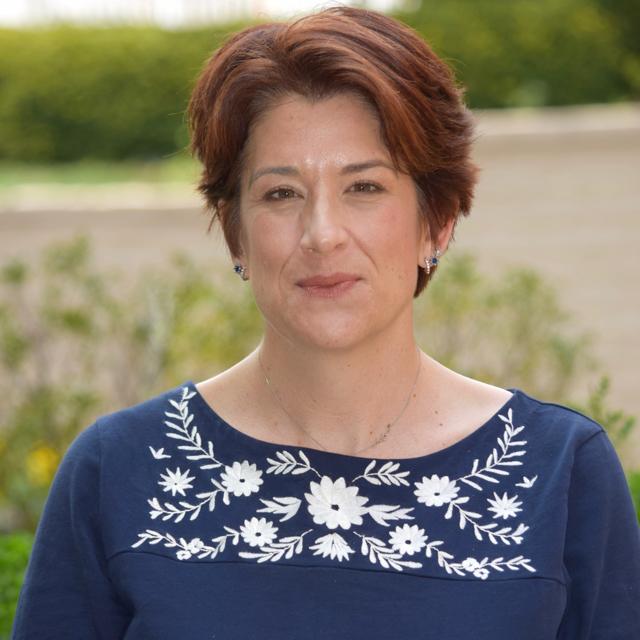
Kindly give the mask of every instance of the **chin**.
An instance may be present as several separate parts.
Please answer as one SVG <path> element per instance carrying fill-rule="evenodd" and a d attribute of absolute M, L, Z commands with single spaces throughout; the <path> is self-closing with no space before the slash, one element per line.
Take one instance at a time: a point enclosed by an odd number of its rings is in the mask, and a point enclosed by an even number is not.
<path fill-rule="evenodd" d="M 349 322 L 327 323 L 309 322 L 295 330 L 296 340 L 300 340 L 310 347 L 337 351 L 350 349 L 362 342 L 372 332 L 361 326 L 352 318 Z"/>

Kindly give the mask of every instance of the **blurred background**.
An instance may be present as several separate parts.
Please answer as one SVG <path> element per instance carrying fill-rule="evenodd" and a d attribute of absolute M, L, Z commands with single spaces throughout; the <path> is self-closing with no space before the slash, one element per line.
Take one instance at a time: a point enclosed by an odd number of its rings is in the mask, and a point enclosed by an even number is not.
<path fill-rule="evenodd" d="M 0 4 L 0 466 L 0 639 L 8 631 L 33 534 L 56 467 L 73 437 L 99 415 L 125 407 L 188 379 L 203 380 L 242 358 L 258 341 L 262 325 L 247 287 L 241 287 L 217 230 L 207 235 L 208 217 L 194 188 L 199 169 L 188 153 L 184 112 L 191 87 L 204 62 L 229 34 L 251 23 L 296 16 L 337 3 L 273 0 L 16 0 Z M 416 332 L 423 349 L 452 369 L 504 387 L 518 387 L 541 399 L 568 405 L 596 419 L 607 429 L 623 462 L 633 497 L 640 504 L 640 392 L 636 367 L 640 359 L 640 209 L 640 4 L 635 0 L 382 0 L 345 3 L 387 12 L 414 27 L 455 70 L 477 119 L 476 161 L 482 170 L 472 215 L 459 223 L 454 242 L 427 291 L 416 302 Z"/>

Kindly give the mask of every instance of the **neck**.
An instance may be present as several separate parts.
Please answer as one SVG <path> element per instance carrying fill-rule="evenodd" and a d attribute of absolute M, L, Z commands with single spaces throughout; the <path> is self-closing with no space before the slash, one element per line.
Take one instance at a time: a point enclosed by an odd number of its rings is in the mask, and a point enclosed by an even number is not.
<path fill-rule="evenodd" d="M 410 413 L 418 387 L 410 394 L 420 366 L 422 378 L 426 360 L 417 346 L 411 330 L 400 336 L 389 336 L 386 332 L 375 339 L 347 350 L 335 350 L 295 346 L 267 330 L 261 343 L 248 359 L 252 364 L 260 396 L 298 440 L 301 445 L 315 447 L 320 443 L 327 449 L 354 453 L 367 448 L 383 435 L 389 422 L 393 424 L 387 439 L 391 440 L 395 429 L 401 429 L 403 421 Z M 260 358 L 269 379 L 269 390 L 259 359 Z"/>

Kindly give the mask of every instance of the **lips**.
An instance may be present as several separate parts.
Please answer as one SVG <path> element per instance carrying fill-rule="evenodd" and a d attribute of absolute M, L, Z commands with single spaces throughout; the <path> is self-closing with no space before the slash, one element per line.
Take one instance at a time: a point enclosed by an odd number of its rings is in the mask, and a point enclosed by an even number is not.
<path fill-rule="evenodd" d="M 327 275 L 317 275 L 298 281 L 296 284 L 303 287 L 329 287 L 340 283 L 359 280 L 360 278 L 358 275 L 354 274 L 340 272 Z"/>

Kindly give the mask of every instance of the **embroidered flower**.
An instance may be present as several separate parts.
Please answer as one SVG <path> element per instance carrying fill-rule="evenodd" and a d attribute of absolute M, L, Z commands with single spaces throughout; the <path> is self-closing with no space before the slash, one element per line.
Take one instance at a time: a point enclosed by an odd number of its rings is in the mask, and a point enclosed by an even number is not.
<path fill-rule="evenodd" d="M 461 564 L 464 569 L 469 572 L 473 572 L 481 565 L 476 559 L 472 557 L 467 557 Z"/>
<path fill-rule="evenodd" d="M 516 495 L 510 498 L 508 497 L 506 491 L 501 498 L 496 492 L 494 492 L 494 500 L 487 498 L 488 502 L 493 505 L 486 510 L 495 512 L 494 518 L 501 518 L 506 519 L 510 517 L 515 517 L 522 509 L 519 508 L 522 502 L 516 502 L 518 496 Z"/>
<path fill-rule="evenodd" d="M 266 481 L 258 465 L 265 461 L 262 457 L 256 464 L 214 454 L 214 443 L 203 439 L 194 423 L 194 414 L 189 411 L 189 400 L 198 393 L 184 385 L 179 398 L 169 399 L 171 406 L 164 421 L 168 437 L 191 443 L 171 448 L 169 454 L 162 448 L 148 447 L 156 460 L 181 456 L 204 470 L 222 468 L 219 477 L 197 474 L 198 482 L 212 482 L 213 490 L 194 491 L 188 500 L 160 502 L 157 496 L 148 499 L 150 519 L 174 520 L 177 526 L 171 531 L 141 530 L 131 548 L 162 543 L 182 560 L 194 559 L 211 561 L 220 555 L 273 562 L 303 554 L 347 562 L 367 559 L 372 564 L 397 571 L 422 568 L 422 563 L 402 556 L 424 555 L 442 568 L 442 574 L 485 580 L 495 572 L 506 570 L 536 572 L 529 558 L 519 555 L 504 558 L 499 552 L 480 560 L 465 555 L 477 547 L 471 536 L 480 541 L 487 539 L 494 545 L 520 543 L 529 527 L 522 523 L 514 529 L 486 521 L 492 511 L 495 519 L 515 517 L 522 509 L 517 495 L 509 497 L 514 477 L 501 497 L 495 491 L 481 514 L 464 509 L 470 496 L 458 496 L 462 487 L 482 491 L 484 482 L 502 483 L 508 480 L 514 466 L 521 466 L 524 461 L 512 459 L 524 455 L 527 441 L 515 438 L 526 426 L 514 426 L 512 410 L 498 416 L 505 425 L 483 467 L 480 450 L 466 475 L 420 475 L 422 481 L 414 482 L 413 495 L 409 495 L 411 472 L 401 470 L 401 461 L 380 461 L 370 460 L 363 472 L 335 480 L 322 474 L 302 450 L 293 453 L 279 449 L 273 458 L 266 457 L 265 474 L 292 475 L 313 474 L 317 481 L 309 483 L 309 493 L 304 493 L 313 522 L 334 530 L 340 528 L 349 532 L 321 532 L 310 525 L 302 507 L 304 486 L 297 483 L 295 495 L 261 496 Z M 251 514 L 255 505 L 255 518 L 230 508 L 222 513 L 228 519 L 209 547 L 199 538 L 180 537 L 179 523 L 185 520 L 194 521 L 204 513 L 215 510 L 217 495 L 224 506 L 229 506 L 231 496 L 251 496 L 255 504 L 245 504 Z M 460 563 L 445 540 L 438 540 L 425 533 L 431 526 L 433 511 L 426 522 L 398 525 L 398 521 L 414 520 L 415 501 L 434 507 L 448 506 L 435 515 L 449 521 L 456 513 L 460 530 L 465 529 L 470 541 Z M 168 468 L 159 483 L 165 491 L 184 496 L 196 478 L 178 468 L 171 472 Z M 293 533 L 278 540 L 275 522 L 287 520 L 294 527 Z M 523 475 L 516 487 L 530 489 L 539 477 Z M 385 500 L 379 505 L 371 489 L 384 485 Z M 365 514 L 382 529 L 361 528 Z M 259 550 L 234 550 L 240 541 Z M 316 535 L 313 545 L 305 545 L 304 538 Z M 258 517 L 258 513 L 272 514 L 273 521 Z M 403 499 L 399 494 L 400 487 L 405 487 Z M 182 450 L 200 452 L 186 455 Z"/>
<path fill-rule="evenodd" d="M 232 466 L 225 466 L 225 472 L 221 473 L 222 483 L 226 489 L 233 493 L 235 497 L 248 496 L 254 492 L 258 492 L 261 484 L 263 483 L 262 477 L 262 471 L 258 470 L 255 463 L 250 463 L 246 460 L 241 463 L 235 461 Z"/>
<path fill-rule="evenodd" d="M 362 515 L 366 513 L 368 509 L 363 506 L 368 501 L 367 497 L 357 495 L 359 490 L 356 486 L 347 486 L 343 477 L 338 478 L 335 482 L 328 476 L 323 476 L 320 482 L 310 482 L 311 493 L 304 493 L 309 504 L 308 510 L 316 524 L 324 524 L 330 529 L 342 528 L 348 529 L 353 525 L 360 525 L 363 521 Z"/>
<path fill-rule="evenodd" d="M 425 545 L 428 536 L 424 534 L 424 529 L 420 528 L 416 525 L 411 525 L 406 524 L 396 527 L 394 531 L 389 534 L 389 542 L 393 549 L 404 555 L 412 555 L 422 549 Z"/>
<path fill-rule="evenodd" d="M 190 541 L 188 545 L 188 549 L 192 554 L 196 554 L 205 546 L 203 542 L 200 538 L 195 538 Z"/>
<path fill-rule="evenodd" d="M 272 543 L 276 537 L 277 527 L 274 527 L 272 523 L 264 518 L 260 518 L 252 517 L 251 520 L 245 520 L 240 530 L 243 540 L 252 547 L 258 547 Z"/>
<path fill-rule="evenodd" d="M 414 492 L 419 502 L 426 504 L 428 506 L 441 506 L 446 503 L 448 503 L 456 497 L 459 491 L 458 487 L 455 480 L 450 480 L 447 475 L 440 477 L 434 473 L 431 478 L 423 477 L 422 481 L 414 483 L 417 488 Z"/>
<path fill-rule="evenodd" d="M 182 473 L 179 467 L 173 472 L 166 468 L 167 475 L 161 474 L 163 481 L 159 481 L 158 484 L 164 487 L 163 491 L 171 491 L 173 497 L 178 493 L 185 497 L 185 489 L 193 488 L 193 485 L 189 483 L 196 478 L 188 476 L 189 470 Z"/>
<path fill-rule="evenodd" d="M 314 550 L 314 555 L 321 555 L 325 557 L 329 556 L 332 560 L 336 558 L 340 561 L 344 559 L 349 560 L 349 553 L 356 553 L 338 533 L 332 533 L 321 537 L 316 540 L 316 544 L 309 547 L 312 550 Z"/>

